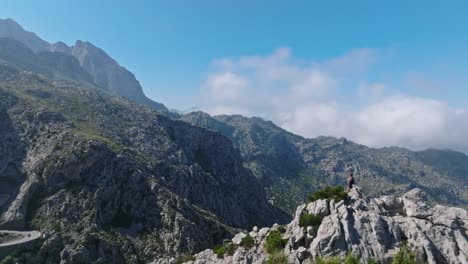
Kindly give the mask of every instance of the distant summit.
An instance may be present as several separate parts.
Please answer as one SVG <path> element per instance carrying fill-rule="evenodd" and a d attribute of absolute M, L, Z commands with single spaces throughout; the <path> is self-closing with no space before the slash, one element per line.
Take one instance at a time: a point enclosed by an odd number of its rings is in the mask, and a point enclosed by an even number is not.
<path fill-rule="evenodd" d="M 25 31 L 15 20 L 9 19 L 0 19 L 0 38 L 15 40 L 25 45 L 19 49 L 22 53 L 20 55 L 13 53 L 13 49 L 0 48 L 0 59 L 17 67 L 27 70 L 42 74 L 46 73 L 60 78 L 67 77 L 82 82 L 91 82 L 100 88 L 109 92 L 112 94 L 124 97 L 138 103 L 150 106 L 161 111 L 169 111 L 163 104 L 155 102 L 146 97 L 140 84 L 134 75 L 111 57 L 103 50 L 95 46 L 91 43 L 78 40 L 74 46 L 69 46 L 63 42 L 59 42 L 52 44 L 43 40 L 33 32 Z M 73 67 L 79 72 L 71 73 L 69 64 L 73 63 L 71 58 L 67 59 L 62 55 L 66 55 L 74 58 L 79 62 L 79 67 Z M 37 56 L 41 57 L 45 56 L 49 59 L 56 58 L 61 61 L 50 61 L 46 64 L 38 63 Z M 80 71 L 85 71 L 91 78 L 85 77 L 85 79 L 79 77 L 84 76 Z M 67 66 L 65 70 L 61 65 L 63 60 L 67 61 Z M 43 68 L 51 65 L 50 64 L 56 65 L 53 70 Z M 33 54 L 23 56 L 27 51 L 27 49 L 31 50 Z M 11 47 L 12 43 L 10 42 L 2 46 Z M 18 57 L 21 57 L 21 63 L 18 63 Z"/>
<path fill-rule="evenodd" d="M 46 51 L 49 50 L 50 44 L 39 37 L 34 33 L 24 30 L 17 22 L 10 18 L 6 19 L 0 19 L 0 37 L 9 38 L 14 39 L 26 45 L 30 49 L 34 52 Z"/>

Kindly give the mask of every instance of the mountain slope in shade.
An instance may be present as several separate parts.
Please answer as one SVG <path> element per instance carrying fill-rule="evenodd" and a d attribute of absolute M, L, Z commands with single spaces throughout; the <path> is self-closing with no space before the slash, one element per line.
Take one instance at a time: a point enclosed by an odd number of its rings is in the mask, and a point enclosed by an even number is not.
<path fill-rule="evenodd" d="M 41 75 L 31 74 L 6 65 L 0 65 L 0 229 L 25 228 L 39 230 L 46 236 L 33 250 L 24 252 L 17 257 L 28 263 L 146 263 L 161 257 L 172 257 L 186 252 L 193 253 L 221 242 L 238 228 L 249 228 L 257 224 L 270 225 L 276 222 L 286 222 L 290 217 L 268 203 L 263 189 L 251 172 L 243 167 L 241 155 L 227 138 L 218 133 L 168 118 L 157 111 L 95 89 L 79 86 L 74 82 L 51 80 Z"/>
<path fill-rule="evenodd" d="M 235 146 L 239 148 L 244 159 L 244 165 L 252 171 L 267 190 L 270 200 L 276 205 L 292 213 L 296 206 L 304 201 L 304 197 L 320 187 L 328 184 L 335 185 L 345 185 L 348 171 L 354 171 L 357 181 L 366 193 L 373 196 L 384 194 L 401 194 L 412 188 L 419 187 L 428 193 L 431 200 L 447 204 L 468 207 L 468 156 L 454 151 L 430 150 L 416 152 L 400 148 L 391 148 L 375 149 L 354 143 L 343 138 L 321 137 L 310 139 L 303 138 L 278 127 L 270 121 L 265 121 L 260 118 L 249 118 L 237 115 L 231 116 L 227 115 L 211 116 L 202 112 L 194 112 L 182 116 L 181 120 L 220 132 L 232 140 Z"/>
<path fill-rule="evenodd" d="M 101 49 L 97 48 L 89 42 L 77 41 L 75 45 L 70 47 L 62 42 L 51 44 L 43 40 L 34 33 L 26 31 L 17 23 L 11 19 L 0 19 L 0 38 L 12 39 L 22 43 L 32 51 L 40 56 L 46 52 L 48 60 L 56 58 L 57 62 L 49 62 L 56 65 L 59 72 L 63 70 L 59 67 L 65 58 L 65 54 L 72 56 L 79 62 L 81 69 L 77 69 L 77 73 L 68 72 L 67 77 L 72 76 L 77 76 L 77 81 L 82 81 L 80 71 L 86 71 L 96 85 L 101 88 L 115 95 L 124 97 L 138 103 L 150 106 L 158 110 L 167 112 L 168 110 L 163 104 L 155 102 L 146 97 L 141 86 L 132 73 L 120 65 Z M 23 68 L 27 70 L 35 69 L 37 73 L 43 73 L 47 69 L 41 69 L 36 63 L 32 62 L 29 64 L 36 64 L 35 68 Z M 33 61 L 36 56 L 30 56 Z M 63 69 L 65 71 L 70 69 Z M 18 66 L 18 64 L 13 65 Z"/>

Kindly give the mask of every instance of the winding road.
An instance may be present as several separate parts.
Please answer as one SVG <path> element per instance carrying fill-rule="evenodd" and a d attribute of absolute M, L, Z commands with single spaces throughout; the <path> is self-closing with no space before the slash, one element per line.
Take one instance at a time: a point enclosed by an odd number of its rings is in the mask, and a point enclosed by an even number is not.
<path fill-rule="evenodd" d="M 3 243 L 0 244 L 0 248 L 10 246 L 22 244 L 36 239 L 40 238 L 41 234 L 41 232 L 37 231 L 20 231 L 4 230 L 0 230 L 0 233 L 3 233 L 21 235 L 21 238 Z"/>

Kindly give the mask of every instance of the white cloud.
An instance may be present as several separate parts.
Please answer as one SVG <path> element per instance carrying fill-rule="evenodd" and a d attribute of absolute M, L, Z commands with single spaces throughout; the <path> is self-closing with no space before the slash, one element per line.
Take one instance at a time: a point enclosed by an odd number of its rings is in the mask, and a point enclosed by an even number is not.
<path fill-rule="evenodd" d="M 239 75 L 228 72 L 223 73 L 211 76 L 206 80 L 204 85 L 205 93 L 213 99 L 218 101 L 223 100 L 239 100 L 247 87 L 248 83 L 246 79 Z"/>
<path fill-rule="evenodd" d="M 212 70 L 201 87 L 201 104 L 206 106 L 201 109 L 212 114 L 240 114 L 248 116 L 259 116 L 273 121 L 288 130 L 306 137 L 313 137 L 324 135 L 339 137 L 346 137 L 359 143 L 375 147 L 394 146 L 401 146 L 413 149 L 420 149 L 432 147 L 441 148 L 451 148 L 468 152 L 468 142 L 464 139 L 468 133 L 468 112 L 464 109 L 455 109 L 441 101 L 425 98 L 393 93 L 385 83 L 367 81 L 367 72 L 376 61 L 377 52 L 367 49 L 356 49 L 345 55 L 322 62 L 314 62 L 295 59 L 290 49 L 281 48 L 266 56 L 245 56 L 237 59 L 229 58 L 215 60 L 212 65 Z"/>
<path fill-rule="evenodd" d="M 358 94 L 361 98 L 374 100 L 379 99 L 383 96 L 386 89 L 386 85 L 382 83 L 378 83 L 376 82 L 372 83 L 368 83 L 364 81 L 359 85 Z"/>

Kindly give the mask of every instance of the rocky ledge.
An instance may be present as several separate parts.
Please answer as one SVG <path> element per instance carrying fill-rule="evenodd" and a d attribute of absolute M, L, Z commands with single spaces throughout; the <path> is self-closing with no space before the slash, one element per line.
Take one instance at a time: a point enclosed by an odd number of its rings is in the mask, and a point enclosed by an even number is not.
<path fill-rule="evenodd" d="M 361 193 L 358 187 L 349 193 L 349 197 L 344 201 L 320 200 L 299 206 L 296 211 L 294 220 L 286 226 L 275 225 L 270 228 L 254 228 L 249 234 L 243 233 L 238 234 L 230 241 L 225 243 L 232 249 L 221 253 L 208 249 L 195 255 L 188 263 L 199 264 L 222 263 L 269 263 L 273 255 L 268 253 L 268 237 L 274 233 L 281 236 L 283 242 L 279 251 L 283 258 L 283 263 L 312 263 L 320 257 L 337 256 L 344 256 L 351 253 L 360 258 L 362 262 L 367 263 L 372 259 L 380 263 L 388 263 L 404 245 L 410 245 L 426 263 L 468 263 L 468 211 L 463 209 L 438 205 L 434 207 L 429 206 L 425 193 L 419 189 L 414 189 L 401 197 L 387 196 L 382 196 L 378 198 L 368 198 Z M 312 215 L 319 220 L 319 224 L 307 226 L 304 215 Z M 248 237 L 251 242 L 246 244 L 244 237 Z"/>

